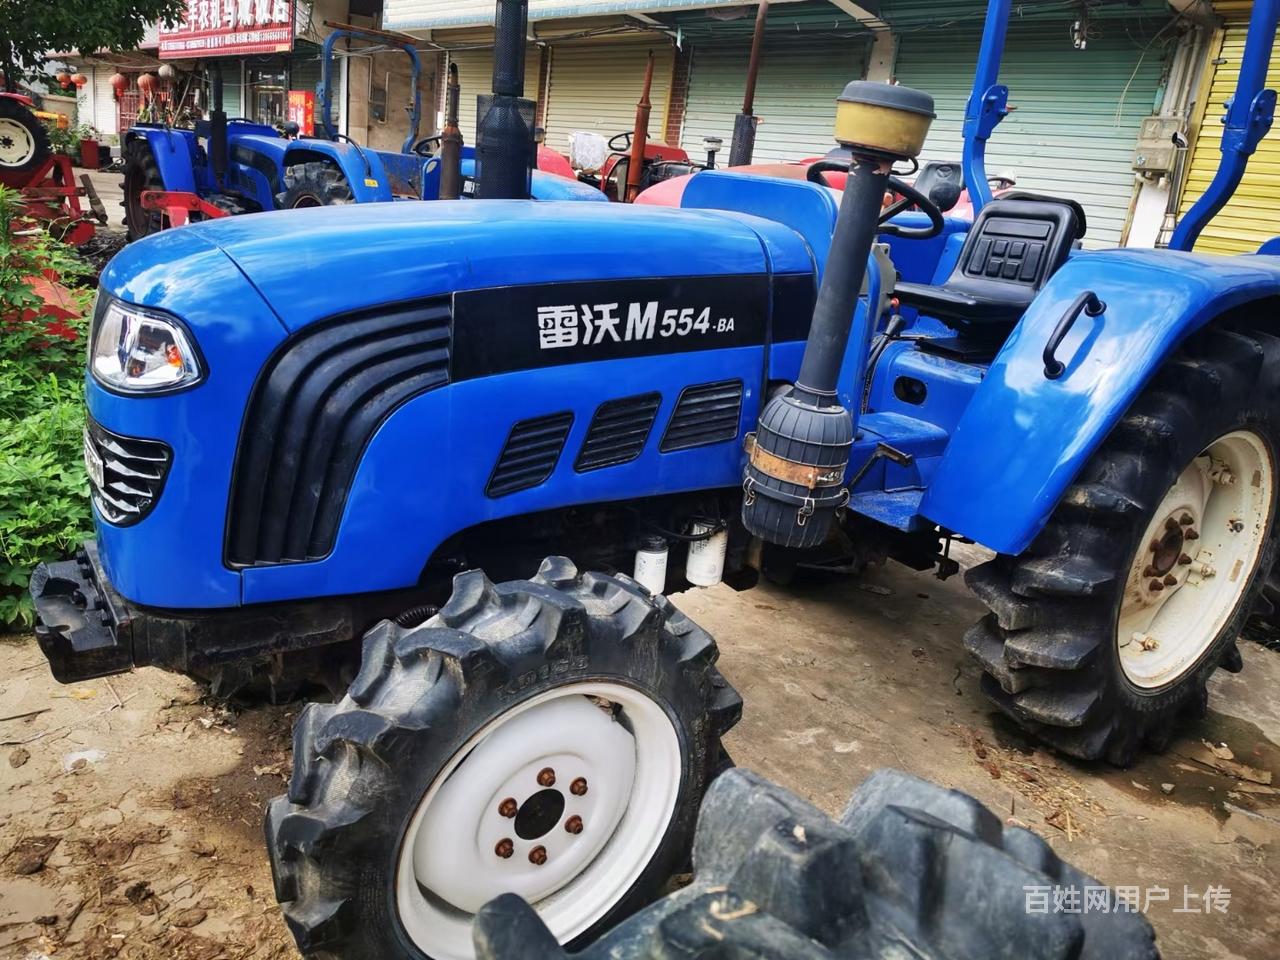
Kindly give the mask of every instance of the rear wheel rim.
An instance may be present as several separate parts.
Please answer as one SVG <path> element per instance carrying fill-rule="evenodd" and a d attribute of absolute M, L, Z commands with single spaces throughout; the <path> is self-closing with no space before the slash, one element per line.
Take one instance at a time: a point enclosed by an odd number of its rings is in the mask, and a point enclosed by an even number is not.
<path fill-rule="evenodd" d="M 35 155 L 37 147 L 35 137 L 25 125 L 11 118 L 0 118 L 0 166 L 20 167 L 30 162 Z"/>
<path fill-rule="evenodd" d="M 1154 691 L 1176 683 L 1195 669 L 1239 607 L 1252 581 L 1270 528 L 1275 479 L 1271 455 L 1265 441 L 1252 430 L 1236 430 L 1220 436 L 1186 467 L 1163 497 L 1140 542 L 1126 582 L 1115 635 L 1120 664 L 1128 682 L 1141 691 Z"/>
<path fill-rule="evenodd" d="M 305 194 L 298 197 L 292 205 L 292 209 L 317 207 L 325 205 L 322 200 L 313 195 Z"/>
<path fill-rule="evenodd" d="M 681 779 L 681 751 L 678 735 L 665 710 L 645 693 L 621 684 L 601 681 L 572 684 L 550 690 L 499 715 L 472 737 L 437 776 L 418 805 L 402 841 L 395 880 L 396 907 L 402 926 L 417 947 L 435 960 L 469 960 L 474 956 L 470 925 L 477 907 L 503 892 L 517 892 L 534 905 L 552 933 L 563 943 L 580 936 L 612 910 L 632 888 L 657 851 L 675 813 Z"/>

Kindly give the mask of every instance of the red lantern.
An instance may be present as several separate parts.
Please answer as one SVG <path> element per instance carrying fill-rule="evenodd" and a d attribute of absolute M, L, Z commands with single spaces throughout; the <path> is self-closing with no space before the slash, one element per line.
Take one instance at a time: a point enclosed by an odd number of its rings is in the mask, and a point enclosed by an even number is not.
<path fill-rule="evenodd" d="M 70 78 L 71 82 L 78 88 L 84 87 L 88 82 L 88 77 L 82 73 L 75 73 Z"/>
<path fill-rule="evenodd" d="M 65 89 L 70 85 L 71 79 L 71 75 L 65 71 L 59 71 L 55 74 L 55 78 L 61 87 Z"/>
<path fill-rule="evenodd" d="M 115 99 L 118 100 L 124 95 L 129 86 L 129 82 L 128 77 L 118 71 L 110 77 L 109 82 L 114 92 Z"/>
<path fill-rule="evenodd" d="M 136 82 L 139 89 L 148 99 L 153 95 L 157 88 L 158 84 L 157 78 L 153 75 L 148 73 L 143 73 L 138 77 Z"/>

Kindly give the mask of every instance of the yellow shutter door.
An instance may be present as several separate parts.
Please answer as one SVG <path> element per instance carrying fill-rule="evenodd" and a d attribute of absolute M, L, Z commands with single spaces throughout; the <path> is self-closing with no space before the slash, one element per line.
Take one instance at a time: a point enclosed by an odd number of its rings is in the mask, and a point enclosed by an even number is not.
<path fill-rule="evenodd" d="M 1198 252 L 1228 253 L 1254 252 L 1265 241 L 1280 234 L 1280 125 L 1271 129 L 1249 161 L 1245 175 L 1233 197 L 1204 230 L 1195 247 Z M 1203 121 L 1192 149 L 1188 173 L 1180 203 L 1180 210 L 1183 215 L 1208 187 L 1221 158 L 1223 104 L 1234 94 L 1247 32 L 1247 21 L 1232 19 L 1226 25 L 1218 64 L 1214 70 Z M 1276 46 L 1270 63 L 1267 85 L 1274 89 L 1280 86 L 1280 45 Z M 1225 11 L 1220 3 L 1215 9 L 1232 17 L 1237 16 L 1236 10 Z M 1242 16 L 1248 17 L 1247 4 Z"/>
<path fill-rule="evenodd" d="M 634 126 L 636 104 L 641 95 L 648 52 L 653 50 L 655 61 L 650 100 L 652 105 L 648 133 L 651 141 L 663 141 L 673 67 L 673 48 L 654 37 L 643 42 L 599 41 L 589 44 L 564 43 L 552 46 L 550 88 L 546 116 L 546 146 L 562 153 L 568 153 L 568 134 L 577 131 L 592 131 L 609 138 Z"/>
<path fill-rule="evenodd" d="M 493 53 L 492 49 L 450 52 L 449 60 L 458 65 L 460 86 L 459 109 L 459 126 L 466 144 L 474 147 L 476 140 L 476 112 L 477 96 L 492 93 Z M 537 101 L 542 93 L 538 89 L 540 51 L 536 45 L 529 44 L 526 49 L 524 98 Z M 441 82 L 447 81 L 447 73 Z"/>

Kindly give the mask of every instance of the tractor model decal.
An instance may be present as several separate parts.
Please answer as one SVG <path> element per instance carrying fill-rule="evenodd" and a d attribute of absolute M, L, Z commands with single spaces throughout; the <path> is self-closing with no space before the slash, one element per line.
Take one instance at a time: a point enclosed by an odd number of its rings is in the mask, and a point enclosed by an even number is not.
<path fill-rule="evenodd" d="M 770 313 L 770 278 L 764 274 L 727 277 L 693 277 L 530 285 L 461 292 L 454 295 L 454 337 L 453 380 L 504 372 L 573 363 L 764 344 Z"/>

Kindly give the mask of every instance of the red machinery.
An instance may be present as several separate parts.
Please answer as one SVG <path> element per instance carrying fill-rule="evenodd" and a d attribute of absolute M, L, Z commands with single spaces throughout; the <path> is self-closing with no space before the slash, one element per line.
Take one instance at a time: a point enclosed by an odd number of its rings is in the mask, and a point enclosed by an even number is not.
<path fill-rule="evenodd" d="M 87 175 L 82 176 L 80 185 L 76 184 L 70 157 L 54 154 L 44 127 L 31 109 L 31 98 L 17 94 L 0 93 L 0 184 L 19 191 L 25 200 L 26 218 L 44 226 L 60 239 L 74 246 L 81 246 L 94 236 L 94 220 L 105 224 L 107 215 Z M 87 215 L 80 198 L 87 199 L 91 214 Z"/>

